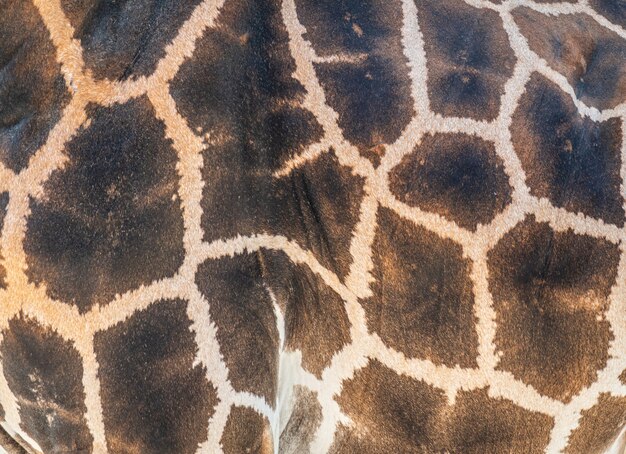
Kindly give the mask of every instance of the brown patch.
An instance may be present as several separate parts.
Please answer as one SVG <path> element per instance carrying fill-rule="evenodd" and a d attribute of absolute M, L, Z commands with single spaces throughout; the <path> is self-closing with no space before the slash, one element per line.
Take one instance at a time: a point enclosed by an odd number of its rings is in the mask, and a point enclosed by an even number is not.
<path fill-rule="evenodd" d="M 220 443 L 225 454 L 243 454 L 247 453 L 262 454 L 270 454 L 274 452 L 273 447 L 273 440 L 268 420 L 250 408 L 242 407 L 232 407 Z"/>
<path fill-rule="evenodd" d="M 229 370 L 229 378 L 235 390 L 251 392 L 264 397 L 270 405 L 274 405 L 278 375 L 278 355 L 279 341 L 276 320 L 270 296 L 264 284 L 260 259 L 260 253 L 206 261 L 199 266 L 196 275 L 196 283 L 207 302 L 211 318 L 217 327 L 217 337 L 222 355 Z"/>
<path fill-rule="evenodd" d="M 571 99 L 553 83 L 542 76 L 534 74 L 527 85 L 527 91 L 514 114 L 511 129 L 513 144 L 522 164 L 532 194 L 547 198 L 555 205 L 573 212 L 581 212 L 589 216 L 622 226 L 624 222 L 623 202 L 620 190 L 621 179 L 620 172 L 621 163 L 620 154 L 622 135 L 620 119 L 614 118 L 600 123 L 581 117 Z"/>
<path fill-rule="evenodd" d="M 470 117 L 482 120 L 492 120 L 498 115 L 500 104 L 500 97 L 504 92 L 504 84 L 512 74 L 516 59 L 510 45 L 500 17 L 495 11 L 471 7 L 461 0 L 415 0 L 418 11 L 419 25 L 424 37 L 428 74 L 428 90 L 432 109 L 437 113 L 448 116 Z"/>
<path fill-rule="evenodd" d="M 374 296 L 363 301 L 369 328 L 378 334 L 387 345 L 412 357 L 419 357 L 450 366 L 472 367 L 476 365 L 478 339 L 475 330 L 474 302 L 471 282 L 468 276 L 470 264 L 468 260 L 463 258 L 461 247 L 450 240 L 442 239 L 435 234 L 400 217 L 388 209 L 380 208 L 378 218 L 378 228 L 373 245 L 374 279 L 372 289 Z"/>
<path fill-rule="evenodd" d="M 8 384 L 18 403 L 22 429 L 32 437 L 46 453 L 76 452 L 91 453 L 93 440 L 85 421 L 86 407 L 84 403 L 85 396 L 82 383 L 83 367 L 80 356 L 70 342 L 64 340 L 52 330 L 44 328 L 30 319 L 21 316 L 10 321 L 8 330 L 4 331 L 2 344 L 0 349 L 4 374 Z"/>
<path fill-rule="evenodd" d="M 294 454 L 307 453 L 311 452 L 310 445 L 318 428 L 322 421 L 322 409 L 317 399 L 317 394 L 302 386 L 294 386 L 294 401 L 291 414 L 289 419 L 281 433 L 279 442 L 280 448 L 279 450 L 280 454 Z"/>
<path fill-rule="evenodd" d="M 340 56 L 341 61 L 316 63 L 315 67 L 329 104 L 338 114 L 339 125 L 348 140 L 357 146 L 364 156 L 378 164 L 380 157 L 375 150 L 384 152 L 381 144 L 395 142 L 414 114 L 411 95 L 408 62 L 404 54 L 401 40 L 402 18 L 402 4 L 399 0 L 342 1 L 297 0 L 298 18 L 307 30 L 305 38 L 310 40 L 317 54 L 324 57 Z"/>
<path fill-rule="evenodd" d="M 503 354 L 498 368 L 510 371 L 518 378 L 531 385 L 544 395 L 565 401 L 595 380 L 598 370 L 605 366 L 609 341 L 613 338 L 608 322 L 604 318 L 612 285 L 615 283 L 619 253 L 618 247 L 603 240 L 568 232 L 556 233 L 545 223 L 536 223 L 532 215 L 505 235 L 488 256 L 490 289 L 493 295 L 498 325 L 495 342 Z"/>
<path fill-rule="evenodd" d="M 520 454 L 543 453 L 549 442 L 551 430 L 554 423 L 552 418 L 543 414 L 522 409 L 508 400 L 489 398 L 486 389 L 471 391 L 460 391 L 457 396 L 456 403 L 452 409 L 442 413 L 441 423 L 449 429 L 446 433 L 445 452 L 471 454 L 483 454 L 516 453 Z"/>
<path fill-rule="evenodd" d="M 205 366 L 194 365 L 197 349 L 186 313 L 186 302 L 181 300 L 159 300 L 143 311 L 135 313 L 129 319 L 95 335 L 94 346 L 99 365 L 98 376 L 100 380 L 102 404 L 108 451 L 114 453 L 140 452 L 179 453 L 196 453 L 198 444 L 206 440 L 208 422 L 218 401 L 215 388 L 207 381 Z"/>
<path fill-rule="evenodd" d="M 390 189 L 400 200 L 412 206 L 418 206 L 424 210 L 437 213 L 455 222 L 462 227 L 475 230 L 478 224 L 487 224 L 511 202 L 511 189 L 502 161 L 496 153 L 494 145 L 476 137 L 464 134 L 427 134 L 411 154 L 405 156 L 400 163 L 390 174 Z"/>
<path fill-rule="evenodd" d="M 28 220 L 24 247 L 27 254 L 28 278 L 37 284 L 45 283 L 48 296 L 76 306 L 83 313 L 93 306 L 106 304 L 119 294 L 156 280 L 174 275 L 183 260 L 183 223 L 181 207 L 177 196 L 178 176 L 176 170 L 177 157 L 170 140 L 164 138 L 164 125 L 154 117 L 153 109 L 147 98 L 143 97 L 125 104 L 106 108 L 94 108 L 91 112 L 92 122 L 77 135 L 66 147 L 70 160 L 63 168 L 53 173 L 45 185 L 43 200 L 30 200 L 31 215 Z"/>
<path fill-rule="evenodd" d="M 601 394 L 596 405 L 589 409 L 582 411 L 578 427 L 571 433 L 568 446 L 565 450 L 566 453 L 571 454 L 583 453 L 587 454 L 598 454 L 606 452 L 619 434 L 626 424 L 626 398 L 622 397 L 616 397 L 606 394 Z"/>
<path fill-rule="evenodd" d="M 48 32 L 32 2 L 28 0 L 12 0 L 0 2 L 0 161 L 14 171 L 21 171 L 28 163 L 30 158 L 45 142 L 49 132 L 60 118 L 62 110 L 69 100 L 69 95 L 59 65 L 56 61 L 56 53 Z"/>
<path fill-rule="evenodd" d="M 330 452 L 335 453 L 355 452 L 374 453 L 435 452 L 438 447 L 435 435 L 441 430 L 437 426 L 437 414 L 445 404 L 445 397 L 442 391 L 437 390 L 424 383 L 396 373 L 375 360 L 370 360 L 369 365 L 355 373 L 353 378 L 344 383 L 342 391 L 337 400 L 342 410 L 354 423 L 349 427 L 340 425 L 335 436 L 335 440 Z"/>
<path fill-rule="evenodd" d="M 619 378 L 622 383 L 626 385 L 626 369 L 620 374 Z"/>
<path fill-rule="evenodd" d="M 350 340 L 350 324 L 341 297 L 325 284 L 321 278 L 304 265 L 293 265 L 284 253 L 264 252 L 259 255 L 262 261 L 264 276 L 268 281 L 285 315 L 285 332 L 287 349 L 299 349 L 302 353 L 303 366 L 320 378 L 325 367 L 329 366 L 333 355 L 342 349 Z"/>
<path fill-rule="evenodd" d="M 165 47 L 176 36 L 178 29 L 189 17 L 200 0 L 125 0 L 121 1 L 95 0 L 61 0 L 61 5 L 75 31 L 74 37 L 80 40 L 86 65 L 98 78 L 123 79 L 133 76 L 147 75 L 154 70 L 159 59 L 165 55 Z"/>
<path fill-rule="evenodd" d="M 548 62 L 552 68 L 565 76 L 574 90 L 577 97 L 588 105 L 601 109 L 613 108 L 626 100 L 626 67 L 623 63 L 626 59 L 626 42 L 613 32 L 601 26 L 586 14 L 544 15 L 528 8 L 521 7 L 513 10 L 513 16 L 521 31 L 527 39 L 532 50 Z"/>

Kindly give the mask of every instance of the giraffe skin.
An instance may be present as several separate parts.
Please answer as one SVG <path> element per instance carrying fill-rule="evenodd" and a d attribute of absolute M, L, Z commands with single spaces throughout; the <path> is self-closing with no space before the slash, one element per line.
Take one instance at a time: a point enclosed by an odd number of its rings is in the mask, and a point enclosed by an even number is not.
<path fill-rule="evenodd" d="M 624 452 L 626 419 L 626 9 L 625 0 L 0 0 L 0 445 L 8 453 L 581 453 Z"/>

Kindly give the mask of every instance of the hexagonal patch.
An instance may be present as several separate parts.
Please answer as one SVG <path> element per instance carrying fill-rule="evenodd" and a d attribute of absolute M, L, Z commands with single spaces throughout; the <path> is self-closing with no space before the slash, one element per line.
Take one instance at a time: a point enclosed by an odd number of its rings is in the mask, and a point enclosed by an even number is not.
<path fill-rule="evenodd" d="M 615 33 L 601 26 L 590 17 L 582 14 L 545 15 L 525 7 L 518 7 L 513 12 L 514 20 L 528 41 L 530 48 L 542 58 L 555 70 L 565 76 L 574 90 L 578 99 L 582 100 L 585 104 L 601 109 L 613 108 L 626 100 L 626 67 L 623 63 L 626 59 L 626 42 Z"/>
<path fill-rule="evenodd" d="M 481 120 L 492 120 L 499 114 L 500 98 L 504 92 L 504 85 L 512 74 L 516 59 L 503 26 L 502 21 L 497 12 L 471 7 L 461 0 L 415 0 L 418 11 L 419 26 L 424 38 L 424 46 L 427 60 L 428 80 L 428 90 L 432 111 L 447 116 L 469 117 Z"/>
<path fill-rule="evenodd" d="M 101 387 L 101 395 L 107 445 L 110 452 L 195 453 L 199 444 L 206 440 L 208 423 L 218 401 L 216 390 L 207 380 L 205 366 L 196 365 L 197 348 L 186 311 L 186 302 L 181 300 L 160 300 L 140 312 L 104 331 L 95 334 L 94 347 L 99 366 L 98 371 Z"/>
<path fill-rule="evenodd" d="M 74 38 L 80 40 L 86 65 L 99 79 L 106 78 L 113 80 L 118 80 L 150 74 L 154 70 L 159 59 L 165 56 L 165 48 L 176 36 L 180 28 L 189 17 L 201 0 L 125 0 L 112 2 L 107 0 L 61 0 L 62 7 L 74 30 Z"/>
<path fill-rule="evenodd" d="M 608 322 L 604 318 L 611 289 L 615 282 L 619 257 L 619 247 L 604 240 L 570 232 L 555 232 L 545 223 L 537 223 L 532 215 L 504 236 L 488 255 L 489 286 L 493 296 L 497 325 L 495 343 L 502 353 L 499 369 L 510 371 L 517 378 L 534 387 L 542 394 L 565 401 L 596 380 L 597 371 L 606 365 L 609 341 L 613 338 Z"/>
<path fill-rule="evenodd" d="M 312 0 L 298 0 L 296 4 L 299 20 L 306 29 L 305 38 L 309 40 L 318 55 L 328 60 L 316 62 L 314 66 L 325 93 L 328 104 L 337 112 L 339 125 L 347 139 L 359 148 L 363 155 L 378 165 L 386 144 L 393 143 L 400 135 L 414 114 L 410 85 L 408 61 L 404 54 L 401 38 L 402 22 L 402 6 L 400 1 L 378 0 L 368 1 L 350 0 L 341 2 Z"/>
<path fill-rule="evenodd" d="M 409 357 L 416 357 L 451 366 L 475 367 L 478 343 L 473 308 L 474 301 L 472 283 L 469 277 L 470 267 L 469 259 L 463 258 L 460 246 L 404 219 L 386 208 L 380 208 L 378 216 L 378 228 L 373 245 L 374 281 L 371 285 L 373 296 L 361 302 L 366 312 L 368 328 L 378 334 L 386 345 L 402 352 Z"/>
<path fill-rule="evenodd" d="M 616 117 L 599 123 L 588 118 L 581 117 L 570 97 L 561 91 L 557 85 L 540 75 L 534 73 L 527 85 L 526 93 L 522 98 L 514 115 L 511 130 L 513 143 L 526 175 L 527 182 L 533 195 L 549 199 L 554 205 L 622 226 L 624 222 L 623 200 L 620 192 L 621 142 L 623 133 L 620 120 Z"/>
<path fill-rule="evenodd" d="M 50 297 L 76 305 L 82 313 L 97 304 L 106 304 L 119 294 L 156 280 L 174 275 L 183 261 L 183 217 L 177 194 L 178 178 L 176 171 L 177 156 L 169 140 L 164 138 L 164 125 L 154 117 L 154 112 L 148 100 L 144 97 L 107 108 L 97 107 L 90 112 L 92 120 L 67 146 L 69 161 L 63 168 L 54 172 L 44 186 L 43 200 L 31 200 L 25 245 L 29 279 L 38 284 L 44 283 Z"/>
<path fill-rule="evenodd" d="M 464 134 L 427 134 L 415 148 L 413 152 L 405 156 L 399 165 L 393 169 L 389 176 L 391 190 L 398 199 L 412 206 L 417 206 L 425 210 L 439 214 L 467 229 L 475 230 L 478 224 L 487 224 L 511 202 L 511 189 L 502 161 L 495 151 L 495 145 L 477 137 Z"/>
<path fill-rule="evenodd" d="M 0 163 L 17 172 L 26 167 L 31 157 L 45 142 L 50 131 L 60 119 L 62 110 L 69 100 L 69 95 L 59 65 L 56 60 L 56 51 L 50 39 L 49 33 L 35 7 L 30 0 L 13 0 L 0 3 L 0 94 Z"/>
<path fill-rule="evenodd" d="M 20 316 L 10 321 L 8 329 L 3 331 L 0 349 L 4 374 L 10 389 L 18 401 L 22 429 L 37 442 L 44 452 L 91 452 L 93 439 L 87 426 L 85 416 L 87 410 L 84 402 L 85 396 L 82 382 L 83 378 L 83 367 L 81 357 L 71 343 L 62 338 L 51 329 L 42 327 L 34 320 Z"/>

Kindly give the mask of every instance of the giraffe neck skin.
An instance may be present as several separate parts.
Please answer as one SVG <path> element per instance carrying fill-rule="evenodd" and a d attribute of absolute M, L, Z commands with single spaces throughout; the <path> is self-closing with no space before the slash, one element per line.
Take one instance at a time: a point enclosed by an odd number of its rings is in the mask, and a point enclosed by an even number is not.
<path fill-rule="evenodd" d="M 64 453 L 587 453 L 623 452 L 626 415 L 626 5 L 623 0 L 187 0 L 0 0 L 0 443 L 6 452 Z"/>

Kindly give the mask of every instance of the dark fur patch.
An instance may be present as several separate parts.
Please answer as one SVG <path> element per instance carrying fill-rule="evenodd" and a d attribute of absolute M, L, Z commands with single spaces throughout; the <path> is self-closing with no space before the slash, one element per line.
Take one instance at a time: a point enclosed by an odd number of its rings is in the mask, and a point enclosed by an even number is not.
<path fill-rule="evenodd" d="M 322 421 L 322 409 L 317 399 L 317 394 L 302 386 L 294 386 L 294 401 L 290 418 L 281 433 L 279 442 L 280 446 L 279 454 L 297 454 L 310 452 L 310 445 L 317 430 Z"/>
<path fill-rule="evenodd" d="M 379 335 L 387 345 L 411 357 L 417 357 L 430 360 L 437 364 L 467 367 L 475 366 L 478 342 L 475 330 L 474 301 L 471 281 L 468 276 L 470 263 L 463 258 L 460 246 L 404 219 L 386 208 L 381 208 L 378 215 L 379 228 L 373 246 L 374 276 L 376 280 L 372 285 L 373 296 L 361 302 L 367 315 L 368 327 Z"/>
<path fill-rule="evenodd" d="M 49 34 L 36 9 L 30 0 L 9 0 L 0 3 L 0 161 L 14 171 L 19 171 L 27 165 L 30 158 L 45 142 L 49 132 L 60 118 L 62 109 L 70 99 L 59 65 L 56 61 L 56 51 L 50 39 Z"/>
<path fill-rule="evenodd" d="M 157 61 L 165 55 L 165 47 L 176 36 L 178 29 L 189 17 L 200 0 L 119 0 L 115 1 L 103 0 L 61 0 L 61 4 L 75 31 L 74 37 L 80 40 L 86 65 L 94 72 L 97 78 L 122 79 L 150 74 L 156 67 Z"/>
<path fill-rule="evenodd" d="M 626 27 L 626 0 L 590 0 L 589 2 L 592 7 L 610 21 L 623 27 Z"/>
<path fill-rule="evenodd" d="M 10 389 L 17 399 L 22 426 L 46 453 L 90 453 L 92 449 L 92 438 L 85 420 L 86 407 L 84 403 L 85 396 L 82 383 L 83 369 L 81 358 L 70 342 L 65 341 L 53 331 L 42 327 L 34 321 L 20 316 L 9 321 L 9 329 L 3 332 L 3 340 L 0 348 L 4 373 Z"/>
<path fill-rule="evenodd" d="M 395 142 L 414 114 L 411 95 L 408 62 L 403 53 L 401 39 L 402 19 L 400 2 L 396 0 L 344 0 L 340 1 L 326 0 L 298 0 L 297 5 L 299 19 L 307 30 L 305 37 L 310 40 L 317 54 L 321 56 L 341 55 L 355 58 L 354 62 L 317 63 L 315 67 L 329 104 L 339 115 L 339 124 L 347 139 L 359 147 L 362 154 L 377 163 L 384 150 L 384 144 Z"/>
<path fill-rule="evenodd" d="M 601 109 L 612 108 L 626 100 L 626 67 L 623 63 L 626 59 L 626 42 L 613 32 L 600 26 L 591 17 L 584 15 L 569 15 L 547 16 L 529 9 L 520 7 L 513 11 L 514 18 L 521 31 L 527 39 L 532 50 L 547 61 L 551 67 L 565 76 L 574 90 L 578 98 L 588 105 Z"/>
<path fill-rule="evenodd" d="M 312 114 L 298 106 L 304 94 L 304 88 L 292 77 L 295 65 L 289 53 L 287 38 L 277 4 L 271 1 L 247 2 L 235 0 L 227 2 L 218 21 L 218 28 L 209 30 L 199 43 L 193 58 L 183 66 L 172 87 L 172 92 L 182 113 L 193 126 L 210 135 L 208 148 L 204 155 L 203 227 L 206 241 L 262 232 L 284 235 L 312 251 L 323 264 L 343 276 L 347 273 L 350 261 L 349 246 L 352 230 L 358 219 L 359 204 L 362 196 L 361 179 L 351 175 L 349 169 L 340 166 L 334 154 L 330 153 L 282 178 L 276 178 L 272 175 L 289 158 L 320 137 L 322 132 Z"/>
<path fill-rule="evenodd" d="M 269 252 L 261 254 L 264 275 L 276 297 L 278 303 L 284 311 L 286 344 L 287 349 L 299 349 L 302 353 L 303 367 L 320 378 L 324 368 L 330 365 L 333 355 L 342 349 L 350 340 L 350 324 L 341 297 L 325 284 L 323 280 L 305 265 L 293 265 L 284 253 Z"/>
<path fill-rule="evenodd" d="M 402 201 L 412 206 L 418 206 L 424 210 L 437 213 L 468 229 L 475 230 L 478 224 L 487 224 L 511 202 L 511 189 L 502 161 L 496 153 L 494 145 L 476 137 L 463 134 L 427 134 L 412 153 L 404 157 L 401 162 L 390 174 L 390 189 Z"/>
<path fill-rule="evenodd" d="M 589 216 L 622 226 L 624 222 L 623 202 L 620 190 L 621 179 L 620 172 L 621 163 L 620 154 L 622 133 L 619 119 L 612 119 L 599 123 L 580 116 L 571 99 L 554 84 L 542 76 L 535 74 L 527 85 L 527 91 L 514 115 L 511 129 L 513 144 L 523 166 L 532 194 L 547 198 L 555 205 L 573 212 L 581 212 Z"/>
<path fill-rule="evenodd" d="M 576 454 L 580 453 L 591 454 L 598 454 L 606 452 L 622 429 L 626 424 L 626 398 L 622 397 L 617 397 L 606 394 L 601 394 L 597 403 L 594 407 L 582 411 L 581 415 L 581 419 L 577 428 L 571 433 L 568 446 L 564 452 L 568 454 Z"/>
<path fill-rule="evenodd" d="M 342 410 L 353 421 L 353 426 L 347 427 L 340 425 L 335 436 L 335 440 L 330 452 L 335 453 L 370 453 L 375 454 L 421 452 L 437 452 L 438 444 L 433 435 L 438 433 L 437 426 L 438 413 L 445 404 L 445 397 L 442 391 L 434 389 L 424 383 L 396 373 L 375 360 L 371 360 L 367 366 L 356 373 L 352 379 L 344 382 L 342 391 L 337 400 Z"/>
<path fill-rule="evenodd" d="M 432 109 L 437 113 L 448 116 L 470 117 L 483 120 L 492 120 L 498 115 L 500 104 L 500 97 L 504 92 L 504 84 L 512 74 L 516 60 L 500 18 L 496 12 L 472 7 L 460 0 L 416 0 L 418 11 L 419 26 L 424 37 L 428 74 L 428 90 Z"/>
<path fill-rule="evenodd" d="M 189 320 L 186 314 L 186 302 L 181 300 L 160 300 L 142 311 L 134 314 L 129 319 L 95 335 L 94 345 L 99 365 L 98 375 L 101 383 L 101 395 L 108 450 L 112 453 L 147 452 L 179 454 L 196 452 L 198 444 L 206 440 L 208 423 L 218 399 L 215 388 L 207 381 L 205 366 L 194 365 L 197 349 Z"/>
<path fill-rule="evenodd" d="M 543 414 L 526 410 L 519 407 L 507 400 L 490 398 L 485 389 L 470 391 L 460 391 L 457 396 L 456 403 L 452 410 L 442 413 L 441 421 L 449 430 L 445 431 L 445 452 L 471 454 L 498 454 L 502 453 L 533 454 L 543 453 L 548 444 L 553 423 L 552 418 Z"/>
<path fill-rule="evenodd" d="M 158 279 L 174 275 L 183 260 L 183 224 L 181 208 L 177 196 L 176 155 L 169 140 L 164 139 L 163 123 L 155 119 L 153 110 L 146 97 L 123 104 L 91 111 L 92 123 L 66 146 L 70 160 L 63 169 L 56 171 L 45 184 L 45 194 L 43 200 L 31 200 L 31 214 L 24 246 L 27 253 L 28 277 L 36 283 L 45 282 L 49 296 L 77 306 L 82 313 L 96 304 L 106 304 L 116 295 Z"/>
<path fill-rule="evenodd" d="M 215 260 L 208 260 L 200 265 L 196 274 L 196 283 L 207 301 L 211 318 L 217 327 L 217 338 L 226 364 L 229 370 L 229 378 L 236 391 L 247 391 L 264 397 L 270 405 L 274 405 L 277 385 L 279 341 L 276 320 L 270 295 L 264 284 L 260 259 L 260 253 L 239 255 L 234 257 Z"/>
<path fill-rule="evenodd" d="M 608 298 L 616 277 L 619 254 L 617 246 L 600 239 L 575 234 L 570 231 L 560 233 L 554 232 L 546 223 L 537 223 L 531 215 L 503 237 L 489 255 L 490 289 L 493 295 L 498 325 L 495 342 L 503 354 L 499 367 L 512 372 L 515 377 L 533 386 L 542 394 L 565 401 L 596 379 L 597 371 L 606 365 L 608 344 L 613 336 L 604 315 L 608 305 Z"/>
<path fill-rule="evenodd" d="M 232 407 L 230 414 L 220 442 L 225 454 L 243 454 L 247 453 L 262 454 L 271 454 L 274 452 L 272 435 L 268 420 L 250 408 L 242 407 Z"/>

